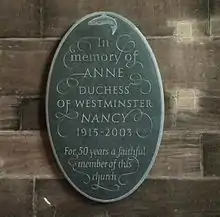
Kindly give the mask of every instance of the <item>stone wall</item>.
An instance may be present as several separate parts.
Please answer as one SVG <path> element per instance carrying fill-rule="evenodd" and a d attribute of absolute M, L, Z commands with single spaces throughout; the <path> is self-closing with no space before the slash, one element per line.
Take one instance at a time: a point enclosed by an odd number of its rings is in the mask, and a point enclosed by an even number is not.
<path fill-rule="evenodd" d="M 209 217 L 220 216 L 220 36 L 220 0 L 66 0 L 1 0 L 0 7 L 0 217 L 7 217 L 149 217 L 192 217 Z M 117 12 L 125 16 L 134 22 L 146 36 L 152 47 L 158 61 L 164 84 L 166 108 L 164 138 L 156 162 L 149 177 L 135 193 L 122 201 L 105 205 L 92 202 L 84 198 L 71 187 L 63 177 L 56 165 L 46 133 L 44 107 L 45 86 L 47 79 L 51 59 L 61 37 L 72 23 L 88 13 L 100 10 Z"/>

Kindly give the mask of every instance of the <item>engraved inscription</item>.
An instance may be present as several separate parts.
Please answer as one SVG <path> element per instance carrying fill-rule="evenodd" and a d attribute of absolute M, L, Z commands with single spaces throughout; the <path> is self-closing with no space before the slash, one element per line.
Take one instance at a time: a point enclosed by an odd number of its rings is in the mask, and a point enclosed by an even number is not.
<path fill-rule="evenodd" d="M 67 99 L 65 103 L 62 98 L 57 100 L 57 106 L 63 109 L 56 114 L 56 118 L 60 119 L 57 128 L 57 134 L 63 138 L 67 137 L 61 128 L 63 122 L 68 119 L 74 123 L 76 119 L 82 124 L 86 124 L 86 127 L 77 127 L 75 131 L 70 132 L 80 139 L 80 137 L 137 137 L 136 144 L 128 144 L 128 148 L 124 148 L 119 145 L 118 149 L 113 148 L 103 149 L 92 148 L 87 145 L 74 150 L 70 144 L 64 148 L 64 155 L 69 157 L 68 163 L 74 172 L 82 176 L 83 182 L 91 187 L 94 191 L 100 188 L 106 191 L 119 191 L 122 186 L 126 185 L 129 181 L 129 176 L 135 175 L 139 170 L 140 164 L 138 159 L 140 155 L 145 156 L 147 147 L 138 145 L 139 140 L 148 137 L 152 130 L 153 126 L 153 122 L 147 111 L 154 108 L 152 100 L 149 99 L 117 99 L 117 96 L 123 97 L 128 95 L 132 98 L 134 91 L 138 91 L 139 95 L 145 95 L 150 94 L 152 88 L 150 80 L 142 77 L 144 69 L 142 62 L 139 59 L 139 51 L 136 47 L 136 43 L 132 36 L 128 34 L 119 35 L 115 43 L 111 42 L 106 38 L 102 37 L 83 37 L 69 47 L 69 51 L 63 56 L 63 66 L 69 69 L 72 74 L 57 82 L 57 93 L 61 96 L 67 94 L 69 89 L 74 88 L 79 96 L 87 96 L 83 99 Z M 79 73 L 75 73 L 71 70 L 76 62 L 84 63 L 87 62 L 93 62 L 94 64 L 83 69 Z M 116 98 L 111 100 L 99 99 L 90 99 L 93 96 L 113 96 Z M 112 156 L 110 160 L 103 161 L 99 160 L 98 156 Z M 131 128 L 120 127 L 131 122 L 137 123 Z M 88 173 L 85 169 L 100 169 L 92 174 Z M 145 128 L 139 126 L 138 122 L 146 122 Z M 106 84 L 105 79 L 111 79 L 113 84 Z M 112 62 L 111 67 L 105 66 L 105 62 Z M 117 112 L 117 108 L 124 108 L 124 112 Z M 117 174 L 114 172 L 121 168 L 122 174 Z M 119 65 L 119 61 L 124 61 L 124 68 Z M 130 73 L 125 75 L 126 69 L 130 69 Z M 105 124 L 111 124 L 113 127 L 105 127 Z M 120 86 L 117 81 L 124 79 Z M 81 156 L 89 156 L 89 159 L 85 159 Z M 93 54 L 94 49 L 100 52 Z M 86 85 L 84 81 L 89 81 L 89 85 Z M 109 49 L 114 50 L 114 53 L 110 53 Z M 96 108 L 102 108 L 101 112 Z M 94 128 L 93 124 L 99 124 Z M 95 81 L 99 78 L 99 82 Z M 108 184 L 111 180 L 111 185 Z"/>

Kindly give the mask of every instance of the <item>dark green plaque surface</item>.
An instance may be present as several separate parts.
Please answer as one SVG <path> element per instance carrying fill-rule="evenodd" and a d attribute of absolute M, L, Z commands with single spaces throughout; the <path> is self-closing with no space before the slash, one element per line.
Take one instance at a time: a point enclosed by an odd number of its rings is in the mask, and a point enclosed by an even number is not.
<path fill-rule="evenodd" d="M 101 202 L 112 202 L 125 198 L 137 189 L 147 176 L 154 163 L 162 139 L 164 116 L 164 99 L 161 78 L 155 58 L 149 45 L 145 38 L 137 28 L 127 19 L 114 13 L 106 12 L 97 12 L 83 18 L 70 28 L 62 40 L 55 54 L 50 71 L 47 88 L 46 105 L 47 125 L 53 152 L 60 167 L 65 176 L 72 186 L 82 194 L 90 199 Z"/>

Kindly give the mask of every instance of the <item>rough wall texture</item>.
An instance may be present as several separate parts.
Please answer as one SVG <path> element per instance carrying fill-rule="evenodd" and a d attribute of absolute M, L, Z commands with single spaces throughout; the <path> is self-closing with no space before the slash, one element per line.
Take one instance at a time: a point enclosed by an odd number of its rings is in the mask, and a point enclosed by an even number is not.
<path fill-rule="evenodd" d="M 220 216 L 220 0 L 87 0 L 1 0 L 0 7 L 0 217 L 135 217 L 192 217 L 209 217 Z M 120 202 L 104 205 L 88 201 L 75 192 L 64 179 L 57 166 L 52 155 L 45 128 L 44 100 L 45 92 L 45 86 L 52 55 L 61 37 L 69 26 L 84 15 L 97 10 L 104 10 L 117 12 L 131 19 L 147 37 L 156 55 L 161 71 L 165 89 L 166 112 L 164 137 L 158 157 L 150 175 L 150 179 L 146 180 L 138 191 L 128 198 Z"/>

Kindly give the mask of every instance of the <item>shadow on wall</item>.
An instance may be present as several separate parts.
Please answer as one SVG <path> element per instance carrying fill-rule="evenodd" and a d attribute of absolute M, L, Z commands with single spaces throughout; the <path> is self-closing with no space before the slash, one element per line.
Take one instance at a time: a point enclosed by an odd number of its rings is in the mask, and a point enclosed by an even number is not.
<path fill-rule="evenodd" d="M 204 176 L 219 176 L 220 174 L 220 114 L 220 66 L 219 62 L 220 54 L 220 42 L 219 38 L 213 38 L 207 45 L 206 49 L 210 59 L 211 58 L 209 66 L 205 74 L 206 84 L 206 90 L 203 91 L 203 96 L 200 98 L 199 103 L 200 110 L 199 111 L 200 115 L 204 118 L 203 126 L 207 131 L 202 135 L 201 140 L 203 147 L 203 158 Z"/>
<path fill-rule="evenodd" d="M 164 130 L 168 130 L 174 128 L 175 128 L 176 124 L 176 114 L 177 116 L 176 111 L 177 113 L 176 106 L 176 96 L 170 93 L 165 91 L 164 95 L 165 107 L 165 113 L 164 126 Z"/>

